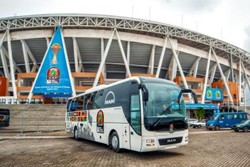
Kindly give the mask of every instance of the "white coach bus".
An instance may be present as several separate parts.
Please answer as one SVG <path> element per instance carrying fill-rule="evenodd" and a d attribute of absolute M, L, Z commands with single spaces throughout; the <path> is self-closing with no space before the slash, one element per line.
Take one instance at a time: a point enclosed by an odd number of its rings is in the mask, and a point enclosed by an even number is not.
<path fill-rule="evenodd" d="M 114 152 L 119 152 L 121 148 L 141 152 L 169 149 L 185 145 L 188 143 L 188 127 L 186 117 L 186 109 L 181 89 L 174 83 L 163 79 L 144 77 L 132 77 L 109 85 L 101 85 L 88 90 L 84 93 L 76 96 L 69 99 L 67 104 L 66 121 L 66 131 L 72 135 L 76 139 L 82 138 L 110 145 Z M 191 90 L 186 90 L 186 94 Z"/>

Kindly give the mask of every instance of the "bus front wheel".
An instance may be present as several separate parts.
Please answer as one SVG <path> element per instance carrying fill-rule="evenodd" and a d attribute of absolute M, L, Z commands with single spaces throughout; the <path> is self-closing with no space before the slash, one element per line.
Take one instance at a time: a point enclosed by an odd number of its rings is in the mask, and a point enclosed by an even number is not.
<path fill-rule="evenodd" d="M 113 132 L 110 139 L 110 144 L 113 151 L 118 153 L 119 151 L 120 153 L 119 141 L 119 137 L 117 133 L 118 132 Z"/>

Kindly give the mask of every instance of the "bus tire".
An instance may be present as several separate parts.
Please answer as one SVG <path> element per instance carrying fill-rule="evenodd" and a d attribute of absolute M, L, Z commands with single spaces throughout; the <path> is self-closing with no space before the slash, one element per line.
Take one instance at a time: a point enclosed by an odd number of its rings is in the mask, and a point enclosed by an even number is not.
<path fill-rule="evenodd" d="M 73 136 L 75 140 L 79 140 L 78 131 L 77 127 L 75 127 L 74 130 L 74 135 Z"/>
<path fill-rule="evenodd" d="M 220 126 L 216 125 L 214 129 L 216 130 L 220 130 Z"/>
<path fill-rule="evenodd" d="M 112 133 L 110 139 L 110 144 L 113 151 L 119 153 L 120 152 L 120 148 L 119 143 L 120 145 L 119 141 L 119 137 L 116 131 Z"/>

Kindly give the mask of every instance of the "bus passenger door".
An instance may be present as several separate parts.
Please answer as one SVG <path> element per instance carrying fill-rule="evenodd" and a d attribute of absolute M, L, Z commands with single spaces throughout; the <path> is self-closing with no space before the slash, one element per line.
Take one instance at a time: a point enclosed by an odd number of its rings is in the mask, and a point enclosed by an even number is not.
<path fill-rule="evenodd" d="M 131 150 L 140 151 L 141 149 L 142 142 L 141 133 L 141 120 L 140 103 L 139 94 L 134 94 L 136 95 L 131 94 L 130 107 L 130 142 Z"/>

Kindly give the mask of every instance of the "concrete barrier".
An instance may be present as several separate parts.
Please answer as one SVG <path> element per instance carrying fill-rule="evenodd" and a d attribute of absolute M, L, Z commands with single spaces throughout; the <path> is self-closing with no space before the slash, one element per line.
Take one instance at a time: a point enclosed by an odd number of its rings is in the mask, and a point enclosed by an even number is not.
<path fill-rule="evenodd" d="M 4 133 L 15 133 L 36 132 L 44 132 L 64 130 L 65 126 L 65 115 L 66 105 L 58 104 L 48 105 L 42 104 L 12 105 L 1 105 L 0 108 L 8 108 L 10 111 L 10 123 L 9 127 L 5 127 L 0 129 L 0 135 Z"/>

